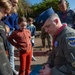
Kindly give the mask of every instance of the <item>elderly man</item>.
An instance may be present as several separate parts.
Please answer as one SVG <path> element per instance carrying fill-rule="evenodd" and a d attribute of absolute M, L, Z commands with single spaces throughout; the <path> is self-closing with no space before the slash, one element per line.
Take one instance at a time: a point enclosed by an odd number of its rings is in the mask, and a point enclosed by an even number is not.
<path fill-rule="evenodd" d="M 45 31 L 53 36 L 53 48 L 52 53 L 51 51 L 47 62 L 40 71 L 40 75 L 75 75 L 75 30 L 67 26 L 67 24 L 63 24 L 63 26 L 58 16 L 53 10 L 54 9 L 50 8 L 41 14 L 39 16 L 36 21 L 37 21 L 38 24 L 44 28 L 45 28 Z"/>

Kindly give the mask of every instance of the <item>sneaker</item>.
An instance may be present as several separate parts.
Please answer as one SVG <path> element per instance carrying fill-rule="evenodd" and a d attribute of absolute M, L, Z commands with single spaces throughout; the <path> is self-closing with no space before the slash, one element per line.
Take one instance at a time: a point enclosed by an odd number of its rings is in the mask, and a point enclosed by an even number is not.
<path fill-rule="evenodd" d="M 40 50 L 46 50 L 46 47 L 45 47 Z"/>
<path fill-rule="evenodd" d="M 19 73 L 19 72 L 15 70 L 13 71 L 14 75 L 18 75 Z"/>
<path fill-rule="evenodd" d="M 18 58 L 16 57 L 14 57 L 14 60 L 18 60 Z"/>
<path fill-rule="evenodd" d="M 33 55 L 32 57 L 32 61 L 36 61 L 36 59 Z"/>

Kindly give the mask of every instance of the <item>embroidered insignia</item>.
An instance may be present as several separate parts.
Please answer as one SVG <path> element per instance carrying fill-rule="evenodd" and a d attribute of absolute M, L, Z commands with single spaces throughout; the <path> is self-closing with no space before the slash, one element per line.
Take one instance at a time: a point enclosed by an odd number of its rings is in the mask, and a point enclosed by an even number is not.
<path fill-rule="evenodd" d="M 54 46 L 57 47 L 58 45 L 58 41 L 55 41 Z"/>
<path fill-rule="evenodd" d="M 70 16 L 70 13 L 67 13 L 67 16 Z"/>
<path fill-rule="evenodd" d="M 69 38 L 68 45 L 74 47 L 75 47 L 75 38 Z"/>

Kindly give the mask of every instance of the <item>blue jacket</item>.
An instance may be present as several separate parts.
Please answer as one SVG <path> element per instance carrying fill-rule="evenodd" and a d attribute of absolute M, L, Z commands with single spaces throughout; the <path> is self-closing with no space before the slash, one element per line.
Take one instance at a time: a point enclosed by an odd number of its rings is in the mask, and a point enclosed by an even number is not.
<path fill-rule="evenodd" d="M 31 36 L 35 36 L 36 32 L 36 28 L 33 24 L 31 25 L 27 25 L 27 29 L 29 29 L 31 33 Z"/>
<path fill-rule="evenodd" d="M 19 28 L 18 25 L 18 14 L 12 13 L 9 17 L 9 15 L 3 18 L 2 21 L 4 21 L 4 23 L 8 25 L 11 31 L 12 30 L 17 30 Z"/>
<path fill-rule="evenodd" d="M 69 27 L 71 27 L 75 29 L 75 23 L 74 25 L 75 19 L 75 12 L 72 10 L 68 10 L 64 13 L 60 11 L 59 13 L 58 11 L 58 14 L 60 19 L 62 23 L 67 23 Z"/>

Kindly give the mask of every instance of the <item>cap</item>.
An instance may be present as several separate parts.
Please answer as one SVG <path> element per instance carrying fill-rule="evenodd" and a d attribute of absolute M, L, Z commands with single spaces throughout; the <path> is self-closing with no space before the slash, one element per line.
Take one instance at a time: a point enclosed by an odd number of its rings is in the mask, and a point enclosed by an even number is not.
<path fill-rule="evenodd" d="M 43 26 L 43 25 L 48 18 L 53 14 L 55 13 L 53 9 L 52 8 L 52 7 L 48 9 L 40 14 L 35 20 L 35 21 L 39 26 Z"/>

